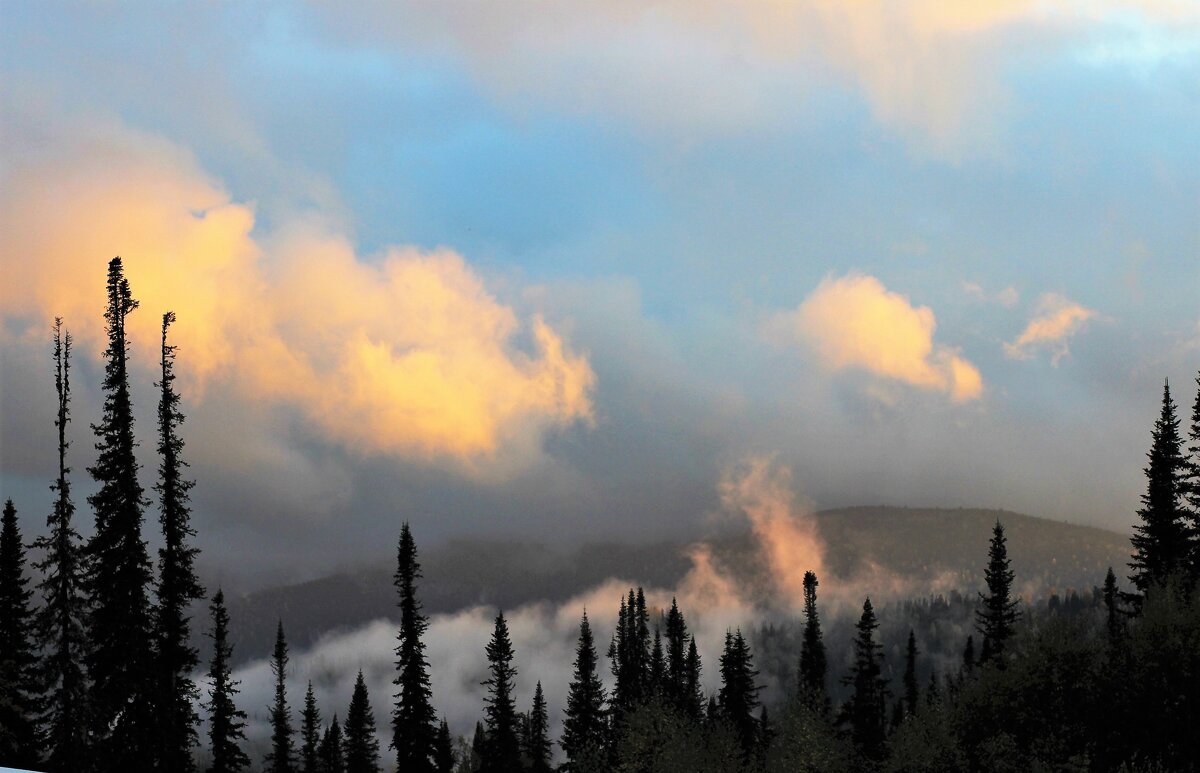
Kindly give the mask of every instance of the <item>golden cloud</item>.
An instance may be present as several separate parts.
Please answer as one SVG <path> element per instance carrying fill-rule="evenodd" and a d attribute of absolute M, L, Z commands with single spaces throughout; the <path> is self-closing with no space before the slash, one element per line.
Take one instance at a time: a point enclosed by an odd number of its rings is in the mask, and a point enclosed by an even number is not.
<path fill-rule="evenodd" d="M 854 368 L 924 389 L 947 393 L 957 403 L 981 397 L 983 384 L 979 370 L 950 347 L 933 344 L 936 321 L 933 311 L 928 306 L 914 307 L 906 296 L 890 291 L 874 276 L 852 273 L 839 278 L 827 277 L 804 301 L 797 310 L 775 316 L 774 326 L 805 340 L 812 346 L 826 367 L 835 371 Z"/>
<path fill-rule="evenodd" d="M 266 242 L 256 235 L 254 207 L 236 202 L 182 150 L 157 138 L 110 126 L 85 138 L 56 136 L 53 155 L 26 154 L 5 170 L 0 188 L 0 229 L 6 234 L 0 253 L 5 278 L 0 293 L 4 319 L 44 322 L 61 314 L 85 349 L 97 355 L 103 345 L 103 284 L 108 258 L 120 254 L 141 308 L 129 318 L 135 358 L 148 367 L 157 360 L 157 329 L 162 311 L 175 310 L 180 321 L 171 330 L 180 348 L 181 377 L 193 398 L 213 383 L 236 389 L 242 399 L 291 406 L 334 441 L 363 452 L 455 459 L 476 470 L 495 463 L 508 468 L 537 452 L 544 430 L 591 418 L 594 375 L 587 358 L 572 351 L 558 332 L 537 314 L 525 320 L 491 294 L 480 276 L 456 252 L 395 248 L 363 260 L 345 237 L 314 222 L 296 222 Z M 30 334 L 41 335 L 46 329 L 35 323 Z"/>
<path fill-rule="evenodd" d="M 1015 359 L 1030 359 L 1038 349 L 1050 350 L 1053 364 L 1069 354 L 1068 339 L 1082 330 L 1087 323 L 1096 317 L 1097 313 L 1059 294 L 1049 293 L 1042 295 L 1038 304 L 1038 312 L 1015 340 L 1004 344 L 1005 355 Z"/>

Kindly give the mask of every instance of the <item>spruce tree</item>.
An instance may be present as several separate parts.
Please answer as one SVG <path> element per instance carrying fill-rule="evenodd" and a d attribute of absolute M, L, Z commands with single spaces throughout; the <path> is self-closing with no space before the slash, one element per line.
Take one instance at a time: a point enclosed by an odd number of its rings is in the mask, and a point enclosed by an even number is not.
<path fill-rule="evenodd" d="M 240 746 L 245 740 L 244 732 L 246 713 L 238 708 L 235 703 L 239 682 L 232 679 L 231 670 L 232 644 L 228 641 L 229 617 L 224 602 L 223 592 L 219 588 L 212 600 L 210 607 L 213 628 L 210 637 L 213 641 L 213 653 L 208 674 L 210 685 L 209 699 L 206 706 L 209 712 L 209 732 L 212 760 L 208 773 L 237 773 L 249 766 L 250 760 Z"/>
<path fill-rule="evenodd" d="M 661 698 L 664 694 L 666 683 L 666 662 L 659 628 L 656 624 L 654 631 L 648 672 L 647 695 Z"/>
<path fill-rule="evenodd" d="M 109 262 L 106 312 L 108 346 L 105 352 L 104 405 L 101 423 L 92 426 L 96 437 L 97 462 L 89 470 L 99 489 L 87 499 L 95 512 L 95 530 L 87 548 L 89 563 L 88 589 L 92 604 L 89 629 L 88 671 L 91 684 L 90 712 L 94 746 L 92 758 L 100 771 L 131 773 L 153 769 L 157 686 L 154 672 L 153 619 L 148 591 L 152 577 L 151 563 L 142 532 L 145 498 L 138 476 L 128 366 L 129 344 L 126 335 L 126 319 L 137 307 L 119 257 Z"/>
<path fill-rule="evenodd" d="M 194 560 L 199 551 L 188 543 L 195 533 L 190 524 L 189 492 L 195 483 L 182 475 L 186 463 L 181 457 L 184 443 L 177 430 L 184 417 L 179 407 L 180 398 L 174 388 L 176 347 L 167 343 L 168 328 L 175 320 L 174 312 L 166 312 L 162 320 L 160 400 L 158 409 L 159 451 L 160 457 L 159 480 L 155 487 L 159 496 L 160 516 L 164 545 L 159 552 L 158 605 L 156 609 L 156 629 L 159 688 L 157 742 L 158 769 L 167 773 L 187 773 L 194 769 L 192 747 L 196 745 L 198 717 L 192 706 L 199 692 L 190 677 L 198 663 L 197 651 L 190 643 L 190 605 L 205 595 L 194 570 Z"/>
<path fill-rule="evenodd" d="M 704 711 L 704 697 L 700 679 L 702 671 L 702 666 L 694 635 L 689 637 L 688 653 L 686 661 L 685 682 L 686 704 L 686 714 L 696 720 L 700 719 Z"/>
<path fill-rule="evenodd" d="M 511 773 L 520 769 L 521 759 L 516 710 L 513 697 L 514 681 L 516 670 L 512 665 L 513 651 L 505 618 L 501 611 L 496 618 L 493 636 L 486 648 L 490 677 L 481 683 L 489 688 L 485 708 L 486 730 L 484 753 L 481 769 L 484 773 Z"/>
<path fill-rule="evenodd" d="M 342 738 L 342 734 L 337 715 L 335 714 L 329 727 L 322 736 L 319 751 L 319 755 L 321 763 L 321 773 L 345 773 L 346 769 Z"/>
<path fill-rule="evenodd" d="M 536 685 L 532 706 L 528 718 L 528 724 L 527 739 L 524 750 L 528 763 L 528 769 L 537 773 L 546 773 L 550 772 L 551 744 L 548 734 L 548 714 L 541 683 L 539 680 Z"/>
<path fill-rule="evenodd" d="M 1181 452 L 1179 425 L 1168 384 L 1164 384 L 1161 412 L 1152 433 L 1152 445 L 1148 455 L 1148 465 L 1145 470 L 1147 489 L 1138 513 L 1141 523 L 1134 527 L 1134 535 L 1131 540 L 1135 552 L 1129 565 L 1133 572 L 1129 577 L 1136 591 L 1126 595 L 1137 610 L 1147 590 L 1154 586 L 1163 585 L 1173 573 L 1187 568 L 1191 550 L 1189 531 L 1180 497 L 1182 493 L 1185 462 Z"/>
<path fill-rule="evenodd" d="M 972 674 L 977 663 L 975 655 L 975 649 L 973 635 L 968 635 L 962 657 L 962 675 L 965 677 Z"/>
<path fill-rule="evenodd" d="M 435 741 L 434 752 L 434 766 L 436 773 L 453 773 L 455 762 L 454 746 L 447 721 L 442 718 Z"/>
<path fill-rule="evenodd" d="M 802 646 L 798 672 L 798 693 L 802 702 L 814 711 L 824 712 L 828 710 L 828 699 L 826 690 L 827 656 L 819 619 L 816 590 L 819 584 L 817 577 L 812 571 L 806 571 L 803 579 L 804 609 L 805 623 L 803 633 Z"/>
<path fill-rule="evenodd" d="M 1010 561 L 1007 556 L 1006 539 L 1002 524 L 997 520 L 994 526 L 989 548 L 989 561 L 984 575 L 988 593 L 979 595 L 983 608 L 976 611 L 976 628 L 983 638 L 980 664 L 994 661 L 999 667 L 1004 668 L 1006 647 L 1014 632 L 1018 615 L 1017 610 L 1018 600 L 1010 597 L 1014 575 L 1010 568 Z"/>
<path fill-rule="evenodd" d="M 55 318 L 53 339 L 54 374 L 57 399 L 58 477 L 50 487 L 55 493 L 54 507 L 47 519 L 47 534 L 35 541 L 34 548 L 42 554 L 42 560 L 35 565 L 43 577 L 39 585 L 43 602 L 36 614 L 36 631 L 42 650 L 40 682 L 43 689 L 43 728 L 47 767 L 52 770 L 84 770 L 90 762 L 87 707 L 88 703 L 87 680 L 85 671 L 88 604 L 85 587 L 87 572 L 83 543 L 72 523 L 74 512 L 66 455 L 69 444 L 66 433 L 70 417 L 70 358 L 72 339 L 70 333 L 63 330 L 61 318 Z"/>
<path fill-rule="evenodd" d="M 1106 611 L 1106 630 L 1110 649 L 1115 649 L 1120 641 L 1123 627 L 1120 615 L 1119 596 L 1115 574 L 1112 567 L 1108 567 L 1103 589 L 1103 599 Z"/>
<path fill-rule="evenodd" d="M 470 770 L 476 772 L 482 770 L 487 753 L 487 738 L 483 723 L 477 721 L 471 744 L 471 749 L 472 761 Z"/>
<path fill-rule="evenodd" d="M 875 641 L 875 632 L 879 625 L 869 598 L 864 601 L 862 616 L 856 626 L 857 633 L 853 644 L 854 652 L 854 661 L 851 672 L 842 680 L 842 684 L 852 688 L 851 698 L 843 706 L 839 720 L 849 725 L 854 744 L 867 759 L 877 761 L 884 757 L 887 725 L 887 708 L 889 693 L 882 669 L 884 658 L 881 645 Z"/>
<path fill-rule="evenodd" d="M 271 670 L 275 680 L 275 691 L 274 700 L 269 710 L 271 729 L 271 749 L 265 758 L 265 772 L 270 773 L 295 773 L 294 759 L 293 728 L 286 693 L 286 675 L 289 657 L 282 621 L 278 621 L 277 634 L 271 662 Z"/>
<path fill-rule="evenodd" d="M 615 681 L 612 702 L 618 716 L 635 708 L 647 697 L 650 674 L 651 645 L 648 615 L 643 589 L 639 587 L 636 592 L 631 588 L 628 593 L 628 598 L 622 601 L 619 611 L 617 627 L 609 651 Z"/>
<path fill-rule="evenodd" d="M 1182 491 L 1191 527 L 1190 566 L 1191 580 L 1193 584 L 1200 584 L 1200 372 L 1196 378 L 1197 393 L 1193 404 L 1187 444 Z"/>
<path fill-rule="evenodd" d="M 587 614 L 585 609 L 580 624 L 580 631 L 574 664 L 574 674 L 570 685 L 566 704 L 561 745 L 569 766 L 591 750 L 603 749 L 607 729 L 604 706 L 605 690 L 597 673 L 597 654 Z"/>
<path fill-rule="evenodd" d="M 749 761 L 756 745 L 758 727 L 754 714 L 759 705 L 758 693 L 761 688 L 754 682 L 758 672 L 754 670 L 750 649 L 739 628 L 735 633 L 726 633 L 724 651 L 720 659 L 720 670 L 722 683 L 717 696 L 720 713 L 736 733 L 742 748 L 745 760 Z"/>
<path fill-rule="evenodd" d="M 33 617 L 30 601 L 32 595 L 25 572 L 25 548 L 18 525 L 17 512 L 12 500 L 7 499 L 0 522 L 0 697 L 0 763 L 20 768 L 36 768 L 41 759 L 41 747 L 38 724 L 37 652 L 32 639 Z"/>
<path fill-rule="evenodd" d="M 918 652 L 914 631 L 911 627 L 906 647 L 905 671 L 903 676 L 904 696 L 904 710 L 907 716 L 914 716 L 919 700 L 919 688 L 917 680 L 916 663 Z"/>
<path fill-rule="evenodd" d="M 415 773 L 431 773 L 434 768 L 434 746 L 436 738 L 436 717 L 431 702 L 430 677 L 422 637 L 429 626 L 416 597 L 416 580 L 421 577 L 416 548 L 409 525 L 406 521 L 402 526 L 398 549 L 397 568 L 393 582 L 399 593 L 400 623 L 396 653 L 397 675 L 394 682 L 398 687 L 392 718 L 392 745 L 397 755 L 397 769 Z"/>
<path fill-rule="evenodd" d="M 307 686 L 301 720 L 301 748 L 300 752 L 301 772 L 306 773 L 319 773 L 319 750 L 321 738 L 321 721 L 320 712 L 317 706 L 311 680 Z"/>
<path fill-rule="evenodd" d="M 344 752 L 346 765 L 346 773 L 379 773 L 379 744 L 376 735 L 376 725 L 362 671 L 358 673 L 347 715 L 345 730 Z"/>
<path fill-rule="evenodd" d="M 669 704 L 683 712 L 687 712 L 687 653 L 688 631 L 685 619 L 678 607 L 676 599 L 673 597 L 665 622 L 666 640 L 666 668 L 665 695 Z"/>

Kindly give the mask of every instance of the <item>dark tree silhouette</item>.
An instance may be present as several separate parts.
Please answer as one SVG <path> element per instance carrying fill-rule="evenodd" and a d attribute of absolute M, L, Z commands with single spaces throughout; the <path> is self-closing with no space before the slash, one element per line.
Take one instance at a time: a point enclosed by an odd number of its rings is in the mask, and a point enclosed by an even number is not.
<path fill-rule="evenodd" d="M 210 605 L 212 624 L 213 653 L 208 674 L 210 685 L 209 699 L 206 706 L 209 712 L 209 734 L 212 758 L 208 773 L 236 773 L 249 766 L 250 760 L 240 746 L 245 740 L 244 730 L 246 717 L 245 712 L 238 709 L 235 703 L 239 682 L 232 679 L 230 660 L 232 656 L 232 646 L 228 640 L 229 618 L 224 602 L 223 593 L 219 588 Z"/>
<path fill-rule="evenodd" d="M 684 712 L 688 710 L 687 659 L 688 631 L 685 619 L 678 607 L 676 599 L 673 597 L 665 622 L 666 644 L 665 650 L 666 662 L 665 696 L 669 704 Z"/>
<path fill-rule="evenodd" d="M 887 709 L 889 693 L 882 669 L 884 658 L 881 645 L 875 641 L 874 634 L 879 625 L 869 598 L 864 601 L 862 616 L 856 626 L 857 633 L 853 644 L 854 662 L 850 673 L 842 679 L 842 684 L 852 688 L 851 698 L 843 706 L 839 719 L 850 726 L 852 739 L 855 745 L 866 758 L 877 761 L 884 758 L 886 751 Z"/>
<path fill-rule="evenodd" d="M 443 719 L 440 724 L 435 741 L 434 754 L 434 760 L 436 773 L 452 773 L 455 765 L 455 756 L 453 742 L 447 721 Z"/>
<path fill-rule="evenodd" d="M 501 611 L 496 618 L 493 636 L 486 648 L 490 677 L 481 683 L 489 688 L 485 707 L 486 729 L 484 752 L 481 769 L 485 773 L 510 773 L 521 768 L 518 720 L 513 698 L 514 680 L 517 670 L 512 666 L 513 650 L 505 618 Z"/>
<path fill-rule="evenodd" d="M 1123 628 L 1119 604 L 1120 598 L 1115 574 L 1111 566 L 1107 571 L 1103 588 L 1103 599 L 1106 611 L 1106 630 L 1110 648 L 1114 648 L 1119 644 Z"/>
<path fill-rule="evenodd" d="M 164 545 L 159 552 L 158 604 L 156 614 L 157 675 L 159 679 L 156 738 L 158 769 L 170 773 L 186 773 L 194 769 L 192 749 L 197 743 L 197 726 L 199 719 L 192 707 L 199 692 L 189 676 L 198 664 L 197 650 L 191 646 L 189 608 L 193 602 L 205 596 L 194 569 L 194 560 L 199 551 L 188 543 L 195 533 L 190 524 L 189 492 L 195 483 L 182 475 L 186 462 L 180 457 L 184 444 L 177 431 L 184 417 L 179 407 L 180 398 L 174 388 L 176 347 L 167 343 L 168 328 L 175 320 L 174 312 L 166 312 L 162 320 L 160 400 L 158 410 L 158 451 L 160 455 L 159 480 L 155 487 L 159 496 L 161 525 Z"/>
<path fill-rule="evenodd" d="M 471 744 L 471 753 L 472 757 L 470 770 L 474 772 L 482 770 L 487 751 L 487 736 L 482 722 L 477 721 Z"/>
<path fill-rule="evenodd" d="M 828 711 L 829 702 L 826 690 L 827 668 L 827 656 L 822 634 L 817 604 L 817 588 L 819 584 L 817 577 L 812 571 L 806 571 L 803 580 L 804 604 L 804 616 L 805 620 L 798 674 L 798 693 L 802 702 L 810 708 L 823 713 Z"/>
<path fill-rule="evenodd" d="M 700 681 L 702 666 L 694 634 L 689 639 L 688 651 L 685 674 L 686 706 L 686 714 L 693 719 L 697 720 L 701 718 L 704 712 L 704 696 Z"/>
<path fill-rule="evenodd" d="M 604 707 L 605 691 L 597 672 L 597 654 L 586 609 L 582 616 L 574 666 L 574 675 L 569 687 L 561 743 L 569 767 L 571 763 L 580 759 L 591 750 L 603 749 L 607 727 Z"/>
<path fill-rule="evenodd" d="M 717 696 L 720 715 L 732 727 L 740 742 L 744 757 L 748 763 L 756 747 L 758 727 L 755 717 L 755 710 L 759 707 L 758 693 L 761 689 L 755 682 L 758 672 L 754 669 L 750 649 L 739 628 L 735 633 L 726 633 L 724 651 L 720 659 L 721 686 Z"/>
<path fill-rule="evenodd" d="M 999 667 L 1003 667 L 1005 650 L 1013 634 L 1018 614 L 1017 610 L 1018 600 L 1010 597 L 1014 577 L 1007 554 L 1006 538 L 1002 524 L 997 520 L 994 526 L 988 554 L 989 560 L 985 572 L 987 594 L 980 594 L 982 608 L 976 611 L 976 629 L 982 636 L 981 664 L 994 661 Z"/>
<path fill-rule="evenodd" d="M 659 626 L 655 625 L 648 670 L 647 695 L 661 698 L 664 694 L 666 685 L 666 663 Z"/>
<path fill-rule="evenodd" d="M 548 733 L 548 714 L 541 683 L 539 680 L 536 685 L 532 706 L 528 718 L 527 740 L 524 751 L 528 764 L 528 769 L 537 773 L 548 773 L 551 769 L 550 765 L 551 753 L 551 744 Z"/>
<path fill-rule="evenodd" d="M 346 718 L 344 750 L 346 765 L 346 773 L 379 773 L 379 743 L 377 738 L 375 721 L 362 671 L 358 672 Z"/>
<path fill-rule="evenodd" d="M 277 634 L 271 662 L 271 670 L 275 680 L 275 689 L 274 700 L 269 710 L 271 729 L 271 749 L 264 760 L 266 773 L 295 773 L 295 754 L 290 709 L 287 702 L 286 687 L 286 675 L 289 656 L 282 621 L 278 621 Z"/>
<path fill-rule="evenodd" d="M 916 660 L 919 653 L 914 630 L 910 628 L 906 649 L 905 671 L 903 676 L 904 696 L 904 710 L 907 716 L 913 716 L 916 712 L 919 699 L 919 688 L 916 670 Z"/>
<path fill-rule="evenodd" d="M 301 718 L 301 745 L 300 754 L 301 772 L 306 773 L 319 773 L 320 764 L 321 718 L 314 694 L 311 679 L 308 683 Z"/>
<path fill-rule="evenodd" d="M 148 594 L 152 571 L 146 543 L 142 537 L 143 511 L 146 503 L 138 476 L 128 368 L 127 316 L 137 308 L 119 257 L 111 260 L 108 267 L 106 320 L 108 341 L 104 382 L 105 401 L 101 422 L 93 426 L 98 457 L 90 472 L 99 489 L 87 499 L 95 511 L 95 531 L 87 547 L 90 571 L 87 585 L 92 604 L 89 635 L 88 670 L 91 685 L 90 716 L 94 747 L 92 758 L 98 770 L 131 773 L 153 769 L 155 713 L 157 682 L 154 673 L 152 611 Z"/>
<path fill-rule="evenodd" d="M 1190 566 L 1191 580 L 1193 584 L 1200 584 L 1200 372 L 1196 378 L 1197 391 L 1192 410 L 1186 452 L 1182 494 L 1186 503 L 1191 529 L 1191 557 Z"/>
<path fill-rule="evenodd" d="M 962 656 L 962 675 L 969 676 L 972 674 L 977 663 L 975 652 L 974 640 L 972 635 L 968 635 Z"/>
<path fill-rule="evenodd" d="M 25 547 L 20 532 L 16 509 L 12 500 L 7 499 L 0 522 L 0 763 L 22 768 L 36 768 L 41 758 L 41 746 L 38 729 L 38 716 L 37 655 L 32 638 L 33 618 L 30 601 L 32 595 L 25 572 Z"/>
<path fill-rule="evenodd" d="M 322 736 L 319 749 L 319 754 L 321 765 L 321 773 L 345 773 L 346 769 L 342 733 L 338 718 L 335 714 L 329 727 Z"/>
<path fill-rule="evenodd" d="M 1191 551 L 1189 532 L 1180 498 L 1183 486 L 1184 461 L 1175 406 L 1171 398 L 1168 384 L 1164 383 L 1161 412 L 1152 432 L 1152 442 L 1146 469 L 1147 489 L 1137 514 L 1141 523 L 1134 526 L 1133 546 L 1134 554 L 1129 565 L 1133 573 L 1129 577 L 1135 588 L 1134 592 L 1125 595 L 1137 611 L 1148 588 L 1164 584 L 1172 574 L 1187 567 Z"/>
<path fill-rule="evenodd" d="M 436 716 L 432 706 L 430 680 L 422 637 L 429 626 L 416 597 L 416 581 L 421 575 L 416 548 L 409 525 L 406 521 L 402 526 L 398 549 L 397 568 L 393 581 L 399 593 L 400 623 L 396 653 L 397 675 L 394 682 L 398 687 L 392 718 L 392 745 L 397 755 L 397 768 L 415 773 L 430 773 L 434 768 L 434 748 L 436 737 Z"/>
<path fill-rule="evenodd" d="M 66 453 L 70 445 L 65 436 L 70 417 L 70 356 L 73 337 L 62 329 L 62 318 L 55 318 L 53 339 L 54 374 L 57 397 L 58 477 L 50 487 L 56 494 L 52 511 L 47 520 L 48 533 L 36 540 L 33 546 L 43 557 L 35 566 L 43 576 L 39 586 L 44 604 L 34 613 L 37 637 L 43 649 L 40 679 L 43 690 L 43 728 L 47 768 L 54 770 L 83 770 L 89 763 L 87 707 L 88 701 L 85 661 L 88 611 L 85 587 L 87 572 L 82 540 L 73 526 L 74 506 L 71 496 Z"/>

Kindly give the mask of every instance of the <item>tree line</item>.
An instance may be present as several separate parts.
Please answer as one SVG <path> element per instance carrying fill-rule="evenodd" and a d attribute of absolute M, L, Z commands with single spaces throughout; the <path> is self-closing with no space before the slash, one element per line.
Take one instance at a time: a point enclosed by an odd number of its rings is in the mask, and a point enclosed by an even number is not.
<path fill-rule="evenodd" d="M 1185 433 L 1166 384 L 1145 470 L 1147 483 L 1131 543 L 1128 583 L 1122 589 L 1112 568 L 1096 591 L 1099 607 L 1032 607 L 1017 597 L 1002 523 L 993 529 L 973 626 L 957 667 L 917 680 L 923 645 L 910 628 L 901 667 L 886 668 L 875 607 L 864 599 L 845 673 L 834 675 L 822 630 L 815 573 L 804 574 L 802 629 L 794 680 L 785 699 L 767 707 L 749 641 L 739 628 L 728 631 L 716 666 L 720 687 L 707 694 L 696 639 L 675 599 L 667 610 L 651 609 L 640 587 L 621 597 L 607 655 L 611 679 L 606 681 L 587 611 L 583 610 L 560 738 L 551 740 L 547 703 L 539 680 L 527 711 L 517 708 L 513 644 L 503 612 L 497 613 L 486 656 L 485 703 L 471 739 L 455 738 L 435 710 L 424 637 L 429 626 L 418 595 L 422 568 L 409 524 L 399 534 L 394 581 L 399 611 L 387 767 L 408 773 L 696 771 L 1189 770 L 1200 756 L 1200 436 L 1200 388 Z M 194 771 L 203 745 L 211 773 L 234 773 L 252 768 L 231 660 L 230 618 L 219 588 L 209 600 L 211 651 L 204 697 L 195 680 L 202 666 L 190 640 L 190 610 L 207 596 L 196 575 L 181 413 L 174 372 L 176 349 L 167 336 L 175 314 L 162 315 L 158 392 L 156 499 L 163 546 L 154 562 L 142 533 L 149 499 L 139 483 L 125 322 L 137 307 L 119 257 L 108 266 L 103 413 L 96 425 L 92 537 L 85 541 L 76 529 L 67 460 L 72 338 L 56 318 L 52 338 L 58 460 L 47 533 L 31 545 L 39 557 L 30 572 L 14 504 L 6 501 L 0 532 L 0 765 L 55 771 Z M 324 717 L 309 682 L 297 723 L 287 690 L 288 646 L 281 620 L 270 660 L 274 683 L 268 751 L 259 768 L 274 773 L 372 773 L 384 769 L 375 715 L 361 670 L 344 714 Z M 207 738 L 201 740 L 197 705 L 207 712 Z M 845 700 L 835 700 L 834 678 Z"/>

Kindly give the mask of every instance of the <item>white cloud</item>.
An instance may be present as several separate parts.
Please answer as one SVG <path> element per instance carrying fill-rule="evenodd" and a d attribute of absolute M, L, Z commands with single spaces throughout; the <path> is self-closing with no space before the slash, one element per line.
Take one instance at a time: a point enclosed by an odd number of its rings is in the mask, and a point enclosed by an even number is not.
<path fill-rule="evenodd" d="M 1085 328 L 1088 322 L 1096 318 L 1097 313 L 1059 294 L 1049 293 L 1040 296 L 1037 313 L 1014 340 L 1003 345 L 1006 355 L 1014 359 L 1029 359 L 1039 351 L 1049 351 L 1054 365 L 1069 354 L 1068 340 Z"/>

